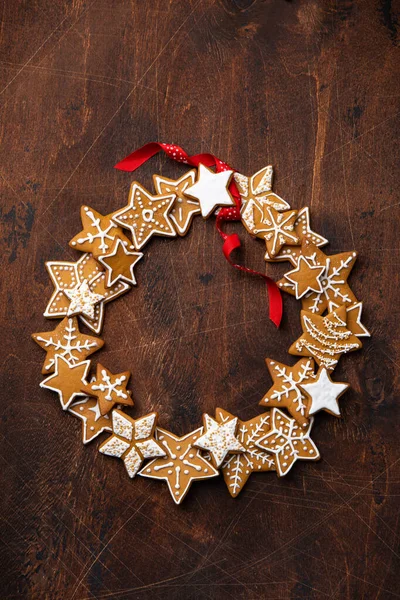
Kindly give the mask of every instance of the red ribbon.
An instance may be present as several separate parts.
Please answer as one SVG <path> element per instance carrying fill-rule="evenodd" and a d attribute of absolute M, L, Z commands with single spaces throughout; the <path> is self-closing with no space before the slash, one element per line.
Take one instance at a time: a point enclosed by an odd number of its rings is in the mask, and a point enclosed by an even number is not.
<path fill-rule="evenodd" d="M 236 233 L 229 235 L 222 230 L 222 223 L 226 221 L 240 221 L 241 198 L 233 178 L 228 188 L 235 202 L 235 206 L 220 209 L 217 215 L 216 226 L 219 233 L 224 241 L 222 249 L 226 259 L 233 267 L 249 274 L 262 277 L 267 285 L 269 300 L 269 318 L 278 328 L 280 324 L 283 310 L 281 294 L 279 289 L 273 279 L 264 274 L 235 263 L 231 258 L 232 252 L 241 246 L 240 238 Z M 168 157 L 176 161 L 197 167 L 201 163 L 209 168 L 215 166 L 217 172 L 233 169 L 226 163 L 209 153 L 203 153 L 190 156 L 179 145 L 154 142 L 150 142 L 133 152 L 116 164 L 114 168 L 131 172 L 135 170 L 160 151 L 164 151 Z"/>

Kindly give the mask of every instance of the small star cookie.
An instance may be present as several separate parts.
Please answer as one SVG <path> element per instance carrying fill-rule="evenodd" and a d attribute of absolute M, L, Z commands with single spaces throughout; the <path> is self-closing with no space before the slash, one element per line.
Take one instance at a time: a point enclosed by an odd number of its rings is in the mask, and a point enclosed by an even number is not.
<path fill-rule="evenodd" d="M 86 444 L 90 442 L 103 432 L 108 431 L 108 432 L 112 431 L 111 420 L 109 414 L 101 415 L 99 408 L 98 400 L 94 398 L 89 398 L 87 397 L 74 403 L 68 408 L 68 412 L 82 420 L 82 435 L 83 443 Z"/>
<path fill-rule="evenodd" d="M 83 334 L 79 331 L 78 322 L 76 317 L 70 318 L 66 317 L 57 325 L 55 329 L 49 332 L 32 333 L 32 338 L 40 347 L 46 351 L 46 355 L 42 370 L 42 374 L 50 373 L 54 371 L 55 361 L 55 356 L 61 356 L 69 361 L 70 364 L 75 364 L 83 360 L 98 350 L 104 345 L 104 341 L 99 338 Z"/>
<path fill-rule="evenodd" d="M 90 365 L 90 361 L 86 360 L 76 364 L 71 364 L 63 356 L 56 356 L 54 373 L 40 383 L 41 388 L 52 390 L 58 394 L 63 410 L 67 410 L 77 396 L 82 396 L 86 395 L 81 391 L 82 385 L 86 385 L 86 379 Z"/>
<path fill-rule="evenodd" d="M 340 410 L 338 404 L 339 397 L 350 387 L 349 384 L 341 382 L 334 382 L 332 381 L 328 372 L 323 366 L 319 371 L 314 381 L 310 383 L 300 384 L 301 389 L 307 394 L 310 399 L 310 403 L 308 407 L 307 416 L 312 415 L 321 410 L 324 410 L 335 416 L 340 416 Z"/>
<path fill-rule="evenodd" d="M 145 459 L 152 459 L 165 456 L 165 452 L 162 446 L 154 437 L 154 433 L 158 416 L 156 412 L 150 413 L 137 419 L 133 419 L 118 409 L 112 410 L 112 427 L 113 435 L 100 445 L 99 452 L 108 456 L 117 457 L 122 459 L 128 474 L 132 479 L 137 474 Z"/>
<path fill-rule="evenodd" d="M 118 238 L 114 242 L 110 253 L 99 256 L 98 260 L 105 268 L 107 273 L 106 280 L 106 285 L 108 288 L 113 286 L 119 281 L 123 281 L 131 285 L 136 285 L 136 280 L 134 274 L 133 269 L 137 262 L 143 257 L 143 253 L 128 250 L 125 244 Z"/>
<path fill-rule="evenodd" d="M 320 456 L 319 452 L 314 443 L 310 437 L 310 432 L 313 422 L 313 416 L 306 428 L 300 427 L 297 422 L 286 415 L 278 409 L 274 408 L 271 414 L 271 427 L 270 431 L 267 435 L 256 442 L 256 445 L 262 449 L 274 454 L 276 463 L 277 472 L 280 477 L 287 475 L 287 474 L 297 460 L 318 460 Z"/>
<path fill-rule="evenodd" d="M 185 195 L 199 201 L 202 215 L 205 219 L 211 215 L 218 206 L 235 206 L 234 200 L 230 193 L 228 188 L 233 174 L 233 170 L 227 170 L 217 173 L 215 173 L 210 169 L 200 163 L 199 165 L 197 181 L 185 190 Z"/>
<path fill-rule="evenodd" d="M 156 438 L 165 451 L 166 455 L 165 458 L 158 458 L 152 461 L 139 472 L 141 476 L 153 479 L 166 480 L 170 493 L 175 503 L 180 505 L 194 481 L 199 481 L 218 476 L 219 472 L 216 468 L 201 455 L 200 450 L 193 446 L 202 434 L 203 430 L 202 427 L 182 437 L 179 437 L 172 433 L 160 428 L 156 428 Z"/>
<path fill-rule="evenodd" d="M 113 374 L 98 362 L 96 369 L 96 376 L 92 382 L 81 387 L 82 392 L 92 397 L 97 398 L 101 415 L 105 415 L 117 404 L 133 406 L 133 401 L 131 397 L 131 393 L 126 389 L 130 376 L 130 372 L 128 371 L 117 374 Z"/>
<path fill-rule="evenodd" d="M 120 239 L 128 249 L 134 249 L 130 240 L 126 237 L 121 229 L 112 221 L 113 213 L 105 216 L 87 206 L 81 206 L 81 218 L 83 229 L 80 233 L 70 240 L 69 244 L 71 247 L 84 252 L 89 252 L 96 258 L 109 252 L 116 238 Z"/>
<path fill-rule="evenodd" d="M 347 315 L 347 326 L 350 331 L 358 337 L 370 337 L 371 334 L 361 321 L 362 311 L 363 305 L 362 301 L 349 305 L 346 305 Z M 333 302 L 329 302 L 329 313 L 339 307 L 339 305 Z"/>
<path fill-rule="evenodd" d="M 271 262 L 290 261 L 296 268 L 298 259 L 301 254 L 301 245 L 303 241 L 315 244 L 317 247 L 321 247 L 329 243 L 327 239 L 313 231 L 310 224 L 310 213 L 308 207 L 304 207 L 298 211 L 298 214 L 294 224 L 294 231 L 299 240 L 299 246 L 294 246 L 284 245 L 278 253 L 273 257 L 269 255 L 267 250 L 265 256 L 265 260 Z"/>
<path fill-rule="evenodd" d="M 266 359 L 266 363 L 274 384 L 259 403 L 261 406 L 286 408 L 292 417 L 302 426 L 308 424 L 307 413 L 307 399 L 299 384 L 306 383 L 315 379 L 314 366 L 314 360 L 311 358 L 301 358 L 294 366 L 289 366 L 270 359 Z"/>
<path fill-rule="evenodd" d="M 82 314 L 78 316 L 84 324 L 97 334 L 101 331 L 104 319 L 104 305 L 129 290 L 130 286 L 124 282 L 119 282 L 109 288 L 106 287 L 105 280 L 106 276 L 102 269 L 101 265 L 93 258 L 91 254 L 83 254 L 81 258 L 76 262 L 58 261 L 52 261 L 46 262 L 46 267 L 54 286 L 54 291 L 46 308 L 44 314 L 45 317 L 54 318 L 64 317 L 68 315 L 71 301 L 69 299 L 66 292 L 70 293 L 77 288 L 86 280 L 90 291 L 103 297 L 101 300 L 94 305 L 94 317 L 92 319 Z"/>
<path fill-rule="evenodd" d="M 169 215 L 174 224 L 177 231 L 180 236 L 186 236 L 194 216 L 201 213 L 200 205 L 198 200 L 186 196 L 185 190 L 194 185 L 196 176 L 196 170 L 192 169 L 176 180 L 165 178 L 159 175 L 153 175 L 154 186 L 157 193 L 161 195 L 168 194 L 175 194 L 175 200 Z"/>
<path fill-rule="evenodd" d="M 95 293 L 90 289 L 88 281 L 84 280 L 82 283 L 78 283 L 76 287 L 71 289 L 63 289 L 64 293 L 70 301 L 67 314 L 69 316 L 82 315 L 92 320 L 95 318 L 95 307 L 101 300 L 105 300 L 103 295 Z"/>
<path fill-rule="evenodd" d="M 242 490 L 252 472 L 259 472 L 272 471 L 276 470 L 274 458 L 271 454 L 263 451 L 256 446 L 256 441 L 264 437 L 270 428 L 270 412 L 265 412 L 248 421 L 242 421 L 238 419 L 237 437 L 240 443 L 245 448 L 245 452 L 229 455 L 222 464 L 221 468 L 225 482 L 229 492 L 232 497 L 237 497 Z M 216 408 L 216 417 L 219 423 L 224 423 L 230 421 L 236 417 L 223 409 Z"/>
<path fill-rule="evenodd" d="M 148 242 L 153 235 L 157 235 L 165 237 L 175 237 L 176 233 L 170 220 L 169 212 L 175 200 L 175 194 L 161 195 L 152 196 L 143 186 L 136 182 L 132 182 L 127 206 L 118 211 L 113 214 L 113 221 L 122 227 L 130 230 L 135 248 L 139 250 Z"/>
<path fill-rule="evenodd" d="M 356 252 L 341 253 L 337 255 L 327 256 L 313 244 L 303 242 L 302 253 L 299 257 L 296 269 L 286 274 L 277 284 L 283 291 L 302 299 L 302 308 L 316 314 L 321 314 L 328 308 L 330 300 L 339 306 L 344 304 L 348 305 L 358 302 L 347 283 L 347 279 L 354 265 L 357 256 Z M 303 289 L 308 286 L 302 295 L 298 295 L 299 286 Z M 315 282 L 315 275 L 319 276 Z M 320 289 L 316 289 L 319 284 Z"/>
<path fill-rule="evenodd" d="M 219 423 L 207 414 L 203 414 L 203 423 L 205 432 L 194 444 L 196 447 L 209 452 L 212 463 L 217 469 L 221 466 L 228 454 L 241 452 L 245 452 L 246 448 L 241 444 L 235 435 L 238 423 L 238 419 L 235 417 L 230 420 L 223 423 Z"/>
<path fill-rule="evenodd" d="M 325 368 L 332 372 L 336 366 L 341 355 L 350 352 L 360 349 L 363 345 L 360 341 L 347 327 L 347 312 L 345 306 L 341 306 L 324 317 L 317 315 L 305 310 L 301 311 L 301 321 L 303 333 L 297 341 L 293 343 L 289 350 L 290 354 L 298 356 L 312 356 L 319 366 L 327 367 Z"/>
<path fill-rule="evenodd" d="M 284 245 L 298 245 L 300 241 L 294 230 L 294 223 L 297 217 L 298 212 L 295 210 L 283 212 L 279 212 L 269 206 L 260 207 L 254 206 L 254 221 L 255 227 L 252 233 L 257 237 L 265 240 L 267 251 L 270 256 L 274 257 Z"/>

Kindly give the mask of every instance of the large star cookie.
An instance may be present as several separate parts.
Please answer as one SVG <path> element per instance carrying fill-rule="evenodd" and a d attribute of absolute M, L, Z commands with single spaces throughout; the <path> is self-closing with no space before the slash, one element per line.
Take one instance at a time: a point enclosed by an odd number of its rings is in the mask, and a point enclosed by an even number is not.
<path fill-rule="evenodd" d="M 196 447 L 209 452 L 212 463 L 217 469 L 221 466 L 228 454 L 241 452 L 245 452 L 245 448 L 239 441 L 236 436 L 236 432 L 239 420 L 235 417 L 223 423 L 219 423 L 208 414 L 203 414 L 204 433 L 194 444 Z"/>
<path fill-rule="evenodd" d="M 290 414 L 300 425 L 304 425 L 308 423 L 307 414 L 307 399 L 299 384 L 306 383 L 315 379 L 314 368 L 314 360 L 311 358 L 301 358 L 294 366 L 289 366 L 270 359 L 266 359 L 266 363 L 274 384 L 259 403 L 261 406 L 286 408 Z"/>
<path fill-rule="evenodd" d="M 302 308 L 316 314 L 321 314 L 328 308 L 330 300 L 339 306 L 344 304 L 349 305 L 358 302 L 347 283 L 347 279 L 354 265 L 357 256 L 356 252 L 341 253 L 337 255 L 327 256 L 313 244 L 303 242 L 301 255 L 295 269 L 287 273 L 277 284 L 283 291 L 302 299 Z"/>
<path fill-rule="evenodd" d="M 278 409 L 274 408 L 271 415 L 271 429 L 265 436 L 255 443 L 258 447 L 275 455 L 276 467 L 279 476 L 285 476 L 290 470 L 297 460 L 318 460 L 320 456 L 319 452 L 314 443 L 310 437 L 310 432 L 313 422 L 313 417 L 310 418 L 310 422 L 306 428 L 301 427 L 297 422 L 286 415 Z"/>
<path fill-rule="evenodd" d="M 265 260 L 271 262 L 290 261 L 296 268 L 299 256 L 302 254 L 301 244 L 305 241 L 313 244 L 318 247 L 321 247 L 328 244 L 328 240 L 311 229 L 310 220 L 310 213 L 308 207 L 303 207 L 298 212 L 297 218 L 294 223 L 294 231 L 299 240 L 299 245 L 295 246 L 289 245 L 284 245 L 278 253 L 273 257 L 269 255 L 268 250 L 265 255 Z"/>
<path fill-rule="evenodd" d="M 341 355 L 361 348 L 362 344 L 358 338 L 347 328 L 347 312 L 345 306 L 341 306 L 324 317 L 312 313 L 308 311 L 301 311 L 301 321 L 303 333 L 297 341 L 293 343 L 289 350 L 290 354 L 298 356 L 312 356 L 320 367 L 322 366 L 333 372 Z"/>
<path fill-rule="evenodd" d="M 163 429 L 156 428 L 156 437 L 166 454 L 165 458 L 158 458 L 152 461 L 139 472 L 139 475 L 153 479 L 166 480 L 169 490 L 173 499 L 176 504 L 180 504 L 186 495 L 193 482 L 208 479 L 219 475 L 218 470 L 200 454 L 200 450 L 192 446 L 202 434 L 203 428 L 198 429 L 182 437 L 179 437 Z"/>
<path fill-rule="evenodd" d="M 290 245 L 297 245 L 301 242 L 294 230 L 294 223 L 298 214 L 296 210 L 280 212 L 269 206 L 260 207 L 254 206 L 254 222 L 255 226 L 253 230 L 253 235 L 265 241 L 268 254 L 273 257 L 278 254 L 280 250 L 285 244 Z"/>
<path fill-rule="evenodd" d="M 237 497 L 253 472 L 274 471 L 275 467 L 274 457 L 270 454 L 261 450 L 256 444 L 257 441 L 266 435 L 270 427 L 270 413 L 265 412 L 248 421 L 242 421 L 238 419 L 237 436 L 240 443 L 245 449 L 245 452 L 229 455 L 222 464 L 221 468 L 225 482 L 229 492 L 232 497 Z M 224 423 L 230 421 L 236 417 L 223 409 L 216 408 L 216 417 L 219 423 Z"/>
<path fill-rule="evenodd" d="M 72 294 L 76 290 L 86 281 L 90 292 L 103 297 L 94 303 L 94 318 L 92 319 L 80 313 L 79 317 L 84 324 L 96 333 L 100 333 L 104 319 L 104 305 L 129 290 L 130 286 L 124 282 L 119 282 L 109 288 L 106 287 L 106 276 L 100 264 L 89 254 L 84 254 L 77 262 L 57 261 L 50 261 L 45 264 L 54 285 L 54 290 L 43 316 L 50 318 L 66 317 L 69 313 L 71 302 L 66 293 Z"/>
<path fill-rule="evenodd" d="M 112 431 L 111 420 L 109 414 L 101 415 L 99 408 L 98 400 L 95 398 L 90 398 L 86 397 L 76 402 L 69 406 L 68 412 L 82 420 L 82 438 L 84 445 L 95 439 L 97 436 L 106 431 Z"/>
<path fill-rule="evenodd" d="M 135 248 L 139 250 L 149 241 L 152 236 L 157 235 L 165 237 L 175 237 L 176 233 L 169 217 L 169 212 L 175 200 L 175 194 L 161 195 L 152 196 L 143 186 L 136 182 L 132 182 L 127 206 L 118 211 L 113 214 L 113 221 L 122 227 L 130 230 Z"/>
<path fill-rule="evenodd" d="M 230 169 L 217 173 L 215 173 L 210 169 L 199 163 L 198 177 L 196 182 L 185 190 L 186 195 L 199 201 L 202 215 L 205 219 L 211 215 L 218 206 L 234 206 L 235 202 L 228 189 L 233 173 Z"/>
<path fill-rule="evenodd" d="M 105 216 L 87 206 L 81 206 L 81 218 L 83 230 L 68 242 L 71 247 L 84 252 L 90 252 L 96 258 L 110 251 L 115 239 L 120 239 L 123 244 L 129 249 L 134 249 L 130 240 L 126 237 L 121 229 L 112 221 L 113 213 Z"/>
<path fill-rule="evenodd" d="M 54 371 L 55 359 L 57 355 L 64 357 L 72 364 L 80 362 L 99 349 L 104 345 L 104 341 L 99 338 L 83 334 L 79 330 L 77 318 L 70 318 L 66 317 L 52 331 L 36 333 L 32 334 L 32 338 L 40 347 L 46 351 L 46 355 L 42 370 L 42 374 L 50 373 Z"/>
<path fill-rule="evenodd" d="M 312 415 L 321 410 L 324 410 L 336 416 L 340 417 L 340 410 L 338 404 L 339 397 L 350 387 L 349 384 L 342 382 L 333 382 L 329 374 L 326 369 L 322 366 L 313 382 L 300 384 L 300 386 L 305 393 L 309 396 L 310 400 L 307 412 L 307 416 Z"/>
<path fill-rule="evenodd" d="M 133 401 L 131 397 L 131 392 L 126 389 L 130 376 L 130 371 L 114 374 L 99 363 L 98 362 L 96 370 L 96 376 L 90 383 L 86 384 L 81 388 L 84 393 L 98 400 L 100 414 L 105 415 L 117 404 L 133 406 Z"/>
<path fill-rule="evenodd" d="M 176 180 L 169 179 L 158 175 L 153 175 L 153 180 L 156 191 L 159 195 L 170 194 L 175 194 L 175 199 L 169 215 L 174 224 L 177 231 L 180 236 L 185 236 L 192 222 L 194 216 L 201 213 L 200 205 L 198 200 L 193 198 L 188 197 L 185 193 L 186 189 L 194 185 L 196 176 L 196 170 L 192 169 Z"/>
<path fill-rule="evenodd" d="M 151 413 L 137 419 L 133 419 L 118 409 L 112 411 L 112 427 L 113 435 L 100 445 L 99 450 L 102 454 L 109 456 L 121 458 L 123 461 L 129 477 L 133 478 L 137 474 L 145 459 L 152 459 L 165 456 L 165 451 L 158 441 L 154 437 L 154 433 L 158 416 L 156 412 Z"/>
<path fill-rule="evenodd" d="M 70 364 L 66 359 L 61 356 L 55 356 L 55 364 L 54 373 L 40 383 L 40 388 L 48 389 L 57 393 L 59 397 L 63 410 L 67 410 L 76 397 L 86 395 L 81 391 L 82 385 L 86 385 L 86 379 L 90 365 L 90 361 L 86 360 L 76 364 Z"/>

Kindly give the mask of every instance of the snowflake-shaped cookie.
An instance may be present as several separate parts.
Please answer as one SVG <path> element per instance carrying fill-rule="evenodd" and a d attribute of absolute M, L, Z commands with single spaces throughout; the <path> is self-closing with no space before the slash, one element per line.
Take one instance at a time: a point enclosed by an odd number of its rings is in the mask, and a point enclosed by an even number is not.
<path fill-rule="evenodd" d="M 319 452 L 314 443 L 310 437 L 310 433 L 313 422 L 313 417 L 310 418 L 310 422 L 306 428 L 301 427 L 297 422 L 286 415 L 278 409 L 274 408 L 271 414 L 271 428 L 268 434 L 256 442 L 257 446 L 266 451 L 273 453 L 275 456 L 277 472 L 279 476 L 285 476 L 290 470 L 297 460 L 318 460 L 320 456 Z"/>
<path fill-rule="evenodd" d="M 145 459 L 152 459 L 165 456 L 165 451 L 161 445 L 154 437 L 154 433 L 158 416 L 156 412 L 151 413 L 137 419 L 133 419 L 118 409 L 112 411 L 112 427 L 113 435 L 100 445 L 99 450 L 102 454 L 122 459 L 128 474 L 132 479 L 137 474 Z"/>

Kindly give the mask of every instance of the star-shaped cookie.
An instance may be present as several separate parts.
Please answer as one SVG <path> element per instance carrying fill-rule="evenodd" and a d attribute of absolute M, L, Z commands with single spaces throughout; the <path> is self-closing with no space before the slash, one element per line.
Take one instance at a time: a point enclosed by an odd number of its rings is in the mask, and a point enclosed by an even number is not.
<path fill-rule="evenodd" d="M 166 454 L 165 458 L 158 458 L 152 461 L 141 470 L 138 474 L 144 477 L 163 480 L 167 482 L 169 490 L 176 505 L 182 502 L 193 482 L 208 479 L 219 475 L 218 470 L 200 454 L 200 450 L 194 447 L 196 441 L 201 435 L 204 428 L 200 428 L 182 437 L 179 437 L 172 433 L 160 428 L 156 428 L 156 438 L 160 443 Z"/>
<path fill-rule="evenodd" d="M 302 298 L 305 294 L 314 292 L 317 294 L 321 294 L 323 290 L 320 278 L 325 271 L 325 266 L 317 265 L 313 264 L 313 262 L 308 260 L 304 255 L 299 256 L 297 265 L 295 269 L 286 273 L 283 280 L 279 284 L 281 288 L 295 296 L 298 299 Z"/>
<path fill-rule="evenodd" d="M 229 455 L 222 464 L 221 469 L 229 492 L 232 497 L 237 497 L 253 472 L 274 471 L 275 467 L 274 457 L 256 446 L 256 441 L 264 437 L 269 430 L 270 426 L 270 412 L 265 412 L 250 420 L 246 421 L 242 421 L 238 419 L 237 436 L 239 441 L 245 449 L 245 452 Z M 224 423 L 230 421 L 236 417 L 223 409 L 216 408 L 216 417 L 219 423 Z"/>
<path fill-rule="evenodd" d="M 105 267 L 107 275 L 106 278 L 106 285 L 108 288 L 113 286 L 119 281 L 123 281 L 131 285 L 136 285 L 136 281 L 133 269 L 137 262 L 143 257 L 143 253 L 128 250 L 125 244 L 118 238 L 114 242 L 110 253 L 98 257 L 98 261 Z"/>
<path fill-rule="evenodd" d="M 204 433 L 194 444 L 196 447 L 209 452 L 212 463 L 217 469 L 221 466 L 228 454 L 241 452 L 245 452 L 245 447 L 240 443 L 235 434 L 237 429 L 238 419 L 235 417 L 230 420 L 223 423 L 219 423 L 209 415 L 205 413 L 203 416 Z"/>
<path fill-rule="evenodd" d="M 254 234 L 253 232 L 255 228 L 254 211 L 255 206 L 262 211 L 264 207 L 269 206 L 278 211 L 282 211 L 290 209 L 290 205 L 284 200 L 272 191 L 273 167 L 268 165 L 249 178 L 237 172 L 234 173 L 234 179 L 241 197 L 242 203 L 241 215 L 243 223 L 250 234 Z"/>
<path fill-rule="evenodd" d="M 83 443 L 86 444 L 90 442 L 103 432 L 108 431 L 108 432 L 112 431 L 111 420 L 109 414 L 101 415 L 97 399 L 87 397 L 74 403 L 68 408 L 68 412 L 82 420 L 82 435 Z"/>
<path fill-rule="evenodd" d="M 194 216 L 201 213 L 200 205 L 198 200 L 186 196 L 185 190 L 194 185 L 196 176 L 196 170 L 192 169 L 176 180 L 169 179 L 158 175 L 153 175 L 154 186 L 157 193 L 161 195 L 168 194 L 175 194 L 175 199 L 169 215 L 174 224 L 177 231 L 180 236 L 185 236 L 190 226 Z"/>
<path fill-rule="evenodd" d="M 112 221 L 113 213 L 105 216 L 87 206 L 81 206 L 81 218 L 83 229 L 80 233 L 70 240 L 69 245 L 78 250 L 91 253 L 96 258 L 109 252 L 116 238 L 120 239 L 128 249 L 134 249 L 130 240 L 126 237 L 121 229 Z"/>
<path fill-rule="evenodd" d="M 303 383 L 307 383 L 315 379 L 314 366 L 314 360 L 311 358 L 301 358 L 294 366 L 289 366 L 270 359 L 266 359 L 266 363 L 272 379 L 274 383 L 259 403 L 261 406 L 272 407 L 286 408 L 290 414 L 302 427 L 308 423 L 307 414 L 307 399 L 299 384 Z"/>
<path fill-rule="evenodd" d="M 126 389 L 130 376 L 130 371 L 114 374 L 99 363 L 96 368 L 96 377 L 89 383 L 85 383 L 81 388 L 82 392 L 92 397 L 97 398 L 101 415 L 105 415 L 117 404 L 133 406 L 133 401 L 131 397 L 131 392 Z"/>
<path fill-rule="evenodd" d="M 82 315 L 92 320 L 95 318 L 95 306 L 102 300 L 104 300 L 104 296 L 96 293 L 91 290 L 88 281 L 84 280 L 82 283 L 78 283 L 76 287 L 71 289 L 63 289 L 64 293 L 70 301 L 67 314 L 69 316 Z"/>
<path fill-rule="evenodd" d="M 54 373 L 40 383 L 41 388 L 52 390 L 58 394 L 63 410 L 67 410 L 77 396 L 82 396 L 86 395 L 81 391 L 82 385 L 86 385 L 86 378 L 90 365 L 90 361 L 86 360 L 76 364 L 70 364 L 66 359 L 61 356 L 56 356 Z"/>
<path fill-rule="evenodd" d="M 113 435 L 100 445 L 99 450 L 102 454 L 109 456 L 121 458 L 123 461 L 129 477 L 133 478 L 137 474 L 145 459 L 152 459 L 165 456 L 165 450 L 161 445 L 154 437 L 154 433 L 158 416 L 156 412 L 150 413 L 137 419 L 133 419 L 118 409 L 112 410 L 112 427 Z"/>
<path fill-rule="evenodd" d="M 205 219 L 211 215 L 218 206 L 234 206 L 235 202 L 228 189 L 233 173 L 233 171 L 229 170 L 215 173 L 200 163 L 199 165 L 197 181 L 185 190 L 186 195 L 199 201 L 202 215 Z"/>
<path fill-rule="evenodd" d="M 307 394 L 310 399 L 310 401 L 307 412 L 307 416 L 312 415 L 321 410 L 324 410 L 336 416 L 340 417 L 340 410 L 338 404 L 339 397 L 350 387 L 349 384 L 342 382 L 333 382 L 327 370 L 323 366 L 318 372 L 317 376 L 313 382 L 300 384 L 301 389 Z"/>
<path fill-rule="evenodd" d="M 278 254 L 283 245 L 297 245 L 301 242 L 294 230 L 294 223 L 298 214 L 296 210 L 280 212 L 269 206 L 263 206 L 261 207 L 255 206 L 253 214 L 255 227 L 252 234 L 257 237 L 265 240 L 267 251 L 269 255 L 273 257 Z"/>
<path fill-rule="evenodd" d="M 363 304 L 362 302 L 358 302 L 350 305 L 346 305 L 347 313 L 347 326 L 350 331 L 358 337 L 370 337 L 370 333 L 361 321 Z M 329 313 L 339 307 L 339 305 L 333 302 L 329 302 Z"/>
<path fill-rule="evenodd" d="M 174 194 L 152 196 L 143 186 L 136 182 L 132 182 L 127 206 L 118 211 L 113 214 L 113 221 L 122 227 L 130 230 L 135 248 L 139 250 L 155 235 L 166 237 L 175 237 L 176 233 L 169 217 L 170 210 L 175 200 Z"/>
<path fill-rule="evenodd" d="M 299 240 L 299 245 L 295 246 L 288 245 L 284 245 L 278 253 L 273 257 L 269 255 L 268 250 L 265 255 L 265 260 L 271 262 L 290 261 L 295 266 L 297 266 L 298 259 L 301 254 L 301 245 L 303 241 L 315 244 L 318 248 L 328 244 L 328 240 L 311 229 L 310 220 L 310 213 L 308 207 L 304 207 L 298 211 L 297 217 L 294 223 L 294 231 Z"/>
<path fill-rule="evenodd" d="M 320 290 L 314 285 L 314 289 L 310 287 L 302 296 L 302 308 L 316 314 L 321 314 L 328 308 L 330 300 L 339 306 L 344 304 L 349 305 L 358 302 L 347 283 L 347 279 L 353 267 L 357 257 L 357 252 L 350 252 L 327 256 L 313 244 L 303 241 L 302 253 L 299 257 L 296 269 L 286 274 L 277 284 L 283 291 L 296 296 L 297 290 L 295 278 L 303 282 L 304 288 L 311 279 L 312 269 L 322 268 L 323 270 L 318 279 Z M 317 269 L 313 273 L 318 273 Z"/>
<path fill-rule="evenodd" d="M 347 315 L 346 306 L 341 306 L 324 317 L 312 313 L 308 311 L 301 311 L 301 321 L 303 333 L 297 341 L 293 343 L 289 350 L 290 354 L 298 356 L 312 356 L 319 366 L 324 366 L 330 371 L 334 370 L 341 355 L 361 348 L 362 344 L 358 338 L 347 328 Z"/>
<path fill-rule="evenodd" d="M 319 452 L 314 443 L 310 437 L 310 432 L 313 422 L 313 416 L 306 428 L 300 426 L 297 422 L 286 415 L 278 409 L 274 408 L 271 414 L 271 428 L 268 434 L 256 442 L 257 446 L 266 451 L 273 453 L 275 456 L 277 472 L 280 477 L 286 475 L 297 460 L 318 460 L 320 456 Z"/>
<path fill-rule="evenodd" d="M 70 301 L 65 292 L 74 290 L 85 281 L 87 280 L 90 291 L 103 297 L 103 299 L 94 305 L 94 318 L 91 319 L 83 315 L 79 315 L 80 320 L 95 333 L 100 333 L 104 319 L 104 305 L 129 290 L 130 286 L 124 282 L 119 282 L 109 288 L 106 287 L 106 276 L 101 265 L 93 258 L 91 254 L 83 254 L 81 258 L 76 262 L 58 261 L 52 261 L 46 262 L 46 267 L 54 286 L 54 291 L 46 308 L 44 314 L 45 317 L 54 318 L 64 317 L 68 315 L 70 305 Z"/>
<path fill-rule="evenodd" d="M 90 355 L 98 350 L 104 345 L 104 341 L 99 338 L 83 334 L 79 330 L 77 318 L 69 318 L 65 317 L 52 331 L 42 332 L 32 334 L 32 338 L 40 347 L 46 351 L 46 355 L 42 370 L 42 374 L 50 373 L 54 371 L 55 361 L 55 357 L 59 355 L 67 359 L 71 365 L 82 361 Z"/>

